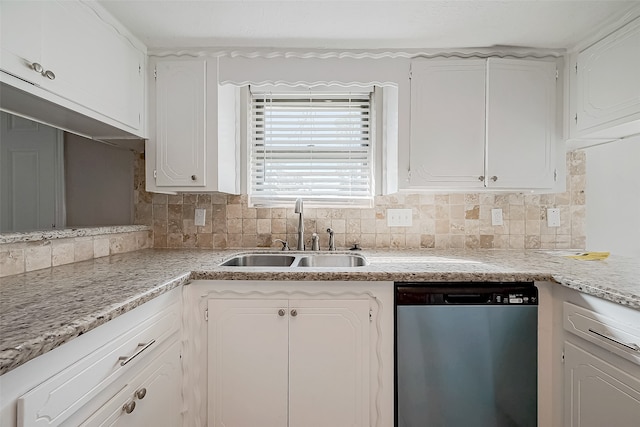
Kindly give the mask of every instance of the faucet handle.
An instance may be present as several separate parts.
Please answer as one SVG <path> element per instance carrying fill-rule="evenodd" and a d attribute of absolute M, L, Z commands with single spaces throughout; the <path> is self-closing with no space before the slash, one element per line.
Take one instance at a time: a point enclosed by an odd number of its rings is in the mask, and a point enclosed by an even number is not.
<path fill-rule="evenodd" d="M 281 250 L 284 251 L 289 251 L 290 249 L 288 245 L 288 242 L 281 239 L 275 239 L 274 242 L 279 242 L 283 245 Z"/>
<path fill-rule="evenodd" d="M 329 246 L 328 250 L 331 251 L 335 251 L 336 249 L 335 245 L 334 232 L 331 228 L 327 228 L 327 233 L 329 233 Z"/>
<path fill-rule="evenodd" d="M 317 233 L 313 233 L 312 236 L 312 250 L 314 251 L 318 251 L 320 250 L 319 243 L 319 237 Z"/>

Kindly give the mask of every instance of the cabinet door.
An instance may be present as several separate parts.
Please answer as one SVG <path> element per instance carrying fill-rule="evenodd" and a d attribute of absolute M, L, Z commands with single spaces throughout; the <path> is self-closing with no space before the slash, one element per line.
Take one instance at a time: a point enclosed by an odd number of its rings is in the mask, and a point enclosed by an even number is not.
<path fill-rule="evenodd" d="M 99 15 L 88 6 L 78 2 L 44 1 L 42 28 L 42 67 L 55 73 L 55 80 L 42 79 L 41 85 L 52 92 L 65 97 L 134 129 L 141 128 L 142 112 L 144 93 L 144 76 L 143 72 L 144 54 L 133 46 L 130 41 L 101 19 Z"/>
<path fill-rule="evenodd" d="M 208 303 L 208 425 L 212 427 L 245 427 L 249 426 L 272 427 L 287 426 L 288 372 L 288 313 L 286 300 L 226 299 L 210 299 Z"/>
<path fill-rule="evenodd" d="M 41 45 L 42 31 L 41 27 L 43 2 L 11 1 L 1 1 L 0 6 L 0 69 L 21 78 L 33 83 L 40 80 L 42 76 L 31 68 L 31 64 L 41 62 Z"/>
<path fill-rule="evenodd" d="M 290 302 L 289 339 L 289 427 L 369 426 L 369 302 L 365 300 L 298 300 Z"/>
<path fill-rule="evenodd" d="M 497 188 L 552 188 L 555 180 L 555 140 L 556 136 L 555 121 L 556 101 L 555 97 L 556 79 L 556 64 L 552 62 L 488 58 L 487 93 L 487 149 L 486 164 L 487 186 Z"/>
<path fill-rule="evenodd" d="M 206 61 L 162 61 L 157 63 L 156 70 L 156 160 L 156 186 L 176 186 L 201 187 L 206 184 L 205 169 L 205 104 L 206 82 Z"/>
<path fill-rule="evenodd" d="M 618 137 L 631 134 L 627 132 L 618 133 L 614 130 L 606 130 L 618 125 L 640 120 L 640 60 L 640 17 L 621 29 L 581 52 L 578 56 L 576 69 L 577 85 L 577 110 L 574 118 L 579 137 L 597 131 L 601 137 Z M 637 124 L 634 129 L 628 132 L 640 132 L 640 128 Z"/>
<path fill-rule="evenodd" d="M 142 132 L 145 90 L 144 71 L 146 61 L 145 53 L 141 50 L 110 21 L 105 20 L 98 6 L 76 1 L 13 1 L 1 2 L 1 39 L 2 52 L 0 69 L 64 99 L 117 122 L 118 126 L 126 130 Z M 42 68 L 40 73 L 34 70 L 33 63 L 38 63 Z M 49 78 L 44 76 L 45 70 L 53 73 Z M 109 138 L 113 135 L 96 135 Z"/>
<path fill-rule="evenodd" d="M 565 427 L 600 427 L 605 426 L 628 427 L 636 427 L 640 418 L 640 369 L 633 375 L 621 370 L 615 366 L 615 361 L 606 361 L 568 342 L 565 342 Z M 611 359 L 618 359 L 616 355 L 611 355 Z"/>
<path fill-rule="evenodd" d="M 411 135 L 410 186 L 445 187 L 483 187 L 485 144 L 485 94 L 486 60 L 412 60 L 411 71 Z"/>

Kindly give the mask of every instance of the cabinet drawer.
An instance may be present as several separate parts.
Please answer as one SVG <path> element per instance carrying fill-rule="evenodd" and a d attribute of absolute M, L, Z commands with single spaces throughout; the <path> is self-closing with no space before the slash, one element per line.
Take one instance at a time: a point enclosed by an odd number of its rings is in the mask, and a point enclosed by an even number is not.
<path fill-rule="evenodd" d="M 635 363 L 640 365 L 640 318 L 640 313 L 627 312 L 624 307 L 614 307 L 613 311 L 607 312 L 608 316 L 564 301 L 563 312 L 563 324 L 565 330 L 589 341 Z"/>
<path fill-rule="evenodd" d="M 174 303 L 163 311 L 137 321 L 135 326 L 124 332 L 115 339 L 89 354 L 80 358 L 68 367 L 22 396 L 18 400 L 17 415 L 19 427 L 42 426 L 56 426 L 60 424 L 89 401 L 95 397 L 107 386 L 124 374 L 138 366 L 147 354 L 151 352 L 174 333 L 178 332 L 181 324 L 179 303 Z"/>
<path fill-rule="evenodd" d="M 82 427 L 111 426 L 157 426 L 161 425 L 172 426 L 180 426 L 181 415 L 180 376 L 181 371 L 180 356 L 180 342 L 176 337 L 168 348 L 149 358 L 149 362 L 135 378 L 120 381 L 124 385 L 99 408 L 81 423 L 71 423 Z"/>

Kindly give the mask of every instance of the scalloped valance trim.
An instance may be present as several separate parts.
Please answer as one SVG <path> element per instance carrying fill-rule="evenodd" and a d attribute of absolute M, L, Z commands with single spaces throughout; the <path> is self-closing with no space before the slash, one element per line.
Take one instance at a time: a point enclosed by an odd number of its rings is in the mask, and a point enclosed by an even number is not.
<path fill-rule="evenodd" d="M 327 86 L 335 86 L 347 89 L 355 87 L 362 87 L 364 88 L 374 86 L 385 87 L 390 86 L 394 87 L 398 86 L 398 81 L 369 81 L 365 82 L 359 81 L 327 81 L 323 80 L 313 81 L 297 81 L 293 82 L 285 80 L 243 80 L 227 79 L 219 81 L 219 84 L 231 84 L 239 86 L 256 85 L 256 86 L 265 85 L 283 85 L 296 87 L 298 86 L 302 87 Z"/>
<path fill-rule="evenodd" d="M 148 50 L 149 56 L 159 57 L 178 56 L 202 57 L 261 58 L 267 59 L 278 58 L 323 59 L 343 58 L 356 59 L 376 59 L 399 58 L 407 59 L 416 58 L 435 58 L 439 57 L 446 58 L 486 58 L 490 57 L 511 58 L 558 58 L 566 55 L 566 49 L 542 49 L 522 47 L 499 46 L 482 48 L 430 49 L 386 50 L 346 50 L 342 51 L 330 50 L 305 50 L 301 49 L 279 50 L 243 48 L 227 48 L 221 49 L 209 48 L 159 49 Z"/>

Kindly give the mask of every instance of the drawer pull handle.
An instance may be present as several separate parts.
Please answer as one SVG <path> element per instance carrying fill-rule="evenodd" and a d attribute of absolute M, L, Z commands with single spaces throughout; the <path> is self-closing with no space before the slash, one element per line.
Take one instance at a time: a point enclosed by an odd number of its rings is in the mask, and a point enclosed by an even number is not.
<path fill-rule="evenodd" d="M 613 342 L 629 349 L 638 352 L 640 352 L 640 346 L 634 343 L 624 343 L 619 341 L 614 338 L 596 331 L 590 328 L 589 327 L 588 331 L 596 335 L 605 339 Z"/>
<path fill-rule="evenodd" d="M 137 398 L 141 400 L 145 397 L 147 392 L 146 388 L 142 388 L 142 389 L 137 390 L 135 394 Z"/>
<path fill-rule="evenodd" d="M 146 343 L 140 343 L 139 342 L 138 347 L 140 347 L 133 355 L 129 356 L 120 356 L 118 360 L 120 360 L 120 366 L 124 366 L 148 348 L 155 343 L 155 339 L 152 339 L 150 342 Z"/>
<path fill-rule="evenodd" d="M 131 401 L 131 402 L 124 404 L 122 409 L 128 414 L 132 413 L 134 410 L 136 405 L 135 401 Z"/>

